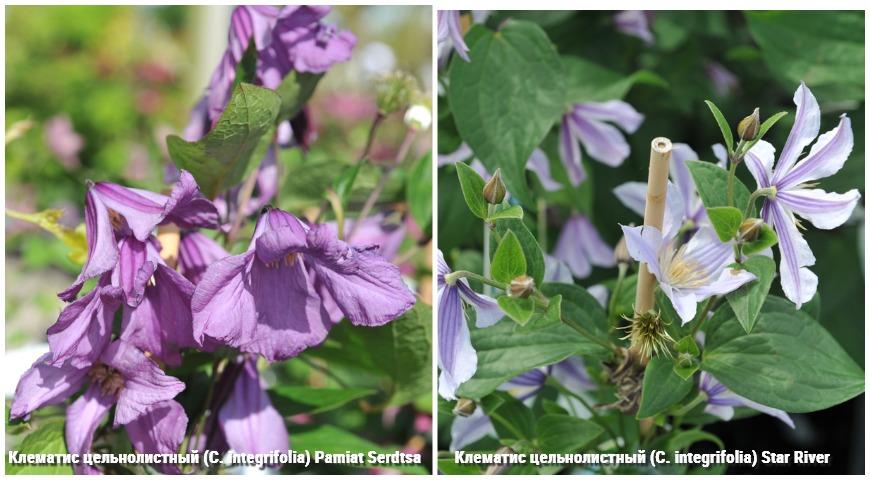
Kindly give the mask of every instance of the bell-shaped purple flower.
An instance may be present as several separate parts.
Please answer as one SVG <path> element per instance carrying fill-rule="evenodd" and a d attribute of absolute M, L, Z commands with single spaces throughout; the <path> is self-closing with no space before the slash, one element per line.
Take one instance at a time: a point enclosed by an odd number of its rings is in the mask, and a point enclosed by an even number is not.
<path fill-rule="evenodd" d="M 115 405 L 114 427 L 125 425 L 134 447 L 148 453 L 170 453 L 176 451 L 183 438 L 187 420 L 184 410 L 172 399 L 184 389 L 184 384 L 175 378 L 165 375 L 155 363 L 136 348 L 123 340 L 118 340 L 105 347 L 96 361 L 89 365 L 68 362 L 58 366 L 48 362 L 48 355 L 42 357 L 23 375 L 17 387 L 11 410 L 11 419 L 20 418 L 45 405 L 61 402 L 89 383 L 84 393 L 67 408 L 66 443 L 69 452 L 81 454 L 90 451 L 95 431 L 111 407 Z M 98 473 L 94 468 L 81 464 L 74 466 L 76 473 Z"/>
<path fill-rule="evenodd" d="M 705 412 L 727 421 L 733 419 L 735 407 L 747 407 L 760 412 L 774 417 L 782 421 L 790 427 L 795 428 L 794 423 L 788 414 L 784 411 L 763 405 L 740 396 L 730 391 L 707 372 L 702 372 L 700 378 L 699 385 L 699 389 L 706 397 L 706 403 Z"/>
<path fill-rule="evenodd" d="M 186 278 L 195 285 L 200 281 L 207 268 L 214 263 L 230 255 L 229 253 L 215 241 L 203 234 L 195 231 L 181 232 L 178 259 L 178 270 Z"/>
<path fill-rule="evenodd" d="M 653 12 L 637 10 L 622 11 L 614 15 L 614 22 L 617 29 L 624 34 L 638 38 L 644 41 L 647 46 L 651 46 L 655 40 L 653 35 L 649 28 L 649 24 L 653 16 Z"/>
<path fill-rule="evenodd" d="M 438 39 L 439 49 L 443 46 L 449 46 L 465 61 L 469 63 L 470 59 L 468 55 L 469 49 L 464 40 L 460 20 L 460 11 L 456 10 L 440 10 L 437 12 L 438 22 Z"/>
<path fill-rule="evenodd" d="M 283 417 L 272 405 L 259 376 L 255 359 L 246 359 L 227 400 L 220 409 L 218 415 L 221 428 L 229 446 L 234 452 L 254 454 L 271 452 L 275 450 L 286 452 L 289 448 L 289 438 Z"/>
<path fill-rule="evenodd" d="M 608 122 L 618 125 L 621 129 L 630 134 L 635 132 L 643 122 L 644 116 L 636 111 L 632 106 L 622 100 L 612 100 L 604 102 L 591 102 L 575 104 L 570 112 L 563 115 L 560 131 L 559 152 L 571 185 L 576 187 L 587 177 L 582 164 L 580 145 L 581 143 L 590 157 L 606 165 L 613 167 L 621 165 L 630 152 L 630 147 L 622 133 Z"/>
<path fill-rule="evenodd" d="M 144 242 L 149 241 L 153 231 L 160 224 L 173 223 L 182 228 L 216 228 L 218 217 L 214 205 L 202 196 L 192 175 L 182 170 L 169 196 L 138 189 L 133 189 L 110 183 L 99 182 L 92 185 L 86 197 L 85 207 L 85 222 L 88 247 L 88 259 L 78 277 L 71 287 L 57 295 L 65 301 L 73 301 L 86 280 L 115 269 L 121 256 L 121 248 L 131 249 L 125 259 L 131 262 L 137 262 L 144 258 Z M 127 267 L 134 267 L 137 263 L 131 263 L 123 267 L 121 274 L 132 272 Z M 129 235 L 140 243 L 127 243 L 122 239 Z M 117 238 L 122 238 L 120 248 Z"/>
<path fill-rule="evenodd" d="M 194 339 L 201 343 L 209 339 L 238 348 L 244 352 L 259 354 L 271 361 L 295 356 L 305 349 L 322 342 L 330 328 L 344 315 L 355 325 L 380 326 L 398 317 L 414 304 L 415 298 L 403 282 L 397 268 L 370 250 L 355 248 L 336 238 L 335 230 L 323 225 L 307 226 L 288 213 L 272 208 L 261 216 L 247 252 L 225 258 L 209 267 L 196 287 L 192 301 Z"/>
<path fill-rule="evenodd" d="M 854 142 L 850 119 L 841 115 L 838 126 L 817 138 L 820 126 L 820 111 L 817 101 L 805 84 L 801 83 L 793 96 L 797 109 L 795 122 L 774 169 L 775 148 L 765 141 L 760 141 L 745 155 L 745 163 L 761 189 L 767 188 L 772 192 L 765 198 L 761 213 L 764 221 L 773 227 L 777 234 L 780 254 L 780 278 L 784 293 L 798 308 L 814 296 L 819 278 L 807 268 L 815 264 L 815 257 L 800 232 L 796 214 L 821 229 L 833 229 L 843 224 L 850 216 L 861 196 L 855 188 L 843 194 L 827 192 L 814 187 L 817 180 L 831 176 L 841 169 L 852 150 Z M 807 156 L 798 161 L 801 152 L 816 139 Z"/>
<path fill-rule="evenodd" d="M 593 266 L 606 267 L 612 267 L 616 265 L 613 249 L 604 242 L 597 230 L 590 220 L 582 214 L 575 214 L 568 219 L 562 228 L 553 253 L 553 257 L 564 262 L 570 270 L 573 275 L 579 278 L 585 278 L 589 276 Z"/>
<path fill-rule="evenodd" d="M 438 352 L 438 364 L 441 371 L 439 382 L 439 394 L 446 399 L 451 400 L 456 398 L 455 393 L 459 386 L 474 375 L 477 365 L 477 355 L 471 343 L 470 333 L 463 310 L 463 300 L 476 310 L 476 327 L 483 328 L 496 324 L 504 315 L 495 300 L 487 296 L 474 292 L 463 278 L 449 285 L 444 277 L 451 272 L 439 249 L 437 264 L 437 290 L 439 341 Z"/>

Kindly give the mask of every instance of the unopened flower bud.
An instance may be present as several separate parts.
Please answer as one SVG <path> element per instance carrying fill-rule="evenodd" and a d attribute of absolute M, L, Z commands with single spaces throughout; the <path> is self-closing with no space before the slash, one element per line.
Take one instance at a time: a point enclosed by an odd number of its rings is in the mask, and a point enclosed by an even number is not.
<path fill-rule="evenodd" d="M 405 125 L 418 131 L 423 131 L 428 130 L 432 121 L 430 109 L 424 105 L 420 104 L 416 104 L 407 109 L 404 118 Z"/>
<path fill-rule="evenodd" d="M 509 293 L 511 297 L 526 298 L 531 295 L 535 288 L 534 278 L 524 275 L 520 275 L 512 280 L 509 287 Z"/>
<path fill-rule="evenodd" d="M 748 218 L 741 223 L 739 230 L 740 239 L 744 241 L 751 242 L 757 240 L 761 228 L 764 223 L 763 220 L 756 218 Z"/>
<path fill-rule="evenodd" d="M 754 140 L 758 135 L 760 127 L 760 119 L 759 108 L 755 108 L 751 115 L 747 116 L 738 123 L 737 130 L 738 135 L 742 140 L 749 141 Z"/>
<path fill-rule="evenodd" d="M 618 264 L 627 264 L 631 262 L 631 258 L 627 248 L 625 237 L 623 236 L 617 244 L 614 249 L 614 258 Z"/>
<path fill-rule="evenodd" d="M 490 204 L 497 205 L 502 203 L 507 193 L 506 188 L 501 178 L 500 169 L 496 169 L 496 171 L 485 185 L 483 189 L 483 195 L 485 200 Z"/>
<path fill-rule="evenodd" d="M 453 410 L 453 414 L 456 416 L 465 417 L 469 417 L 474 413 L 476 409 L 476 405 L 474 401 L 466 398 L 459 398 L 456 403 Z"/>
<path fill-rule="evenodd" d="M 419 96 L 419 89 L 417 81 L 413 76 L 404 72 L 398 71 L 378 77 L 375 84 L 377 95 L 377 105 L 380 113 L 384 115 L 388 115 L 394 112 L 407 108 L 415 98 Z"/>

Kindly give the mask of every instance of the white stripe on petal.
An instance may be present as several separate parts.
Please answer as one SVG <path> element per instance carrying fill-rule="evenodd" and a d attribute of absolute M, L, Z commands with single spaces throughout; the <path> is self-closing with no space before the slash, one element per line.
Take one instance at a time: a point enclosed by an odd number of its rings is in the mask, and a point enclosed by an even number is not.
<path fill-rule="evenodd" d="M 440 298 L 438 313 L 439 343 L 439 352 L 438 361 L 441 372 L 439 383 L 439 393 L 444 399 L 452 400 L 456 398 L 455 392 L 461 384 L 468 380 L 474 375 L 477 365 L 477 355 L 471 343 L 470 332 L 464 316 L 458 289 L 454 287 L 447 287 Z"/>
<path fill-rule="evenodd" d="M 808 156 L 799 163 L 785 175 L 781 175 L 776 178 L 776 185 L 781 190 L 788 189 L 803 183 L 831 176 L 841 169 L 853 149 L 854 141 L 850 119 L 843 114 L 837 127 L 820 136 L 818 140 L 812 147 Z"/>
<path fill-rule="evenodd" d="M 775 155 L 775 148 L 769 143 L 761 139 L 745 156 L 745 162 L 750 172 L 755 179 L 757 183 L 758 188 L 765 188 L 771 186 L 772 171 Z"/>
<path fill-rule="evenodd" d="M 798 309 L 812 298 L 816 291 L 818 279 L 807 267 L 815 264 L 815 258 L 807 243 L 796 227 L 792 214 L 777 202 L 769 202 L 768 206 L 772 223 L 777 234 L 780 254 L 780 275 L 781 285 L 787 298 L 793 302 Z"/>
<path fill-rule="evenodd" d="M 777 183 L 791 170 L 803 149 L 813 141 L 819 133 L 820 123 L 820 112 L 817 100 L 802 81 L 794 95 L 793 100 L 797 107 L 795 121 L 775 169 L 772 181 Z"/>

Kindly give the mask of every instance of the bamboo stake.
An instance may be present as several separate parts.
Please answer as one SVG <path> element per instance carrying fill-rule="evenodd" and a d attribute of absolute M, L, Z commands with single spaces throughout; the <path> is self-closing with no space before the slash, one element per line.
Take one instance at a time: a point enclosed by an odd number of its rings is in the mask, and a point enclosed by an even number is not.
<path fill-rule="evenodd" d="M 663 223 L 667 192 L 669 163 L 672 147 L 671 141 L 664 137 L 659 137 L 652 140 L 651 147 L 646 203 L 644 215 L 644 226 L 656 227 L 660 232 L 663 227 Z M 638 274 L 635 307 L 635 314 L 643 314 L 654 308 L 654 291 L 656 283 L 655 277 L 650 273 L 646 264 L 642 263 Z"/>

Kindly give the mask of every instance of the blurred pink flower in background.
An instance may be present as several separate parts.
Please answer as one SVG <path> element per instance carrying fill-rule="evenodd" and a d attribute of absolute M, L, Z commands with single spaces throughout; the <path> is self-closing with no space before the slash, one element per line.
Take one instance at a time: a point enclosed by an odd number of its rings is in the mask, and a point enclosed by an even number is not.
<path fill-rule="evenodd" d="M 84 139 L 74 129 L 71 121 L 69 117 L 65 115 L 57 115 L 46 121 L 44 129 L 46 145 L 58 158 L 65 169 L 70 170 L 77 169 L 80 165 L 78 155 L 84 146 Z"/>

